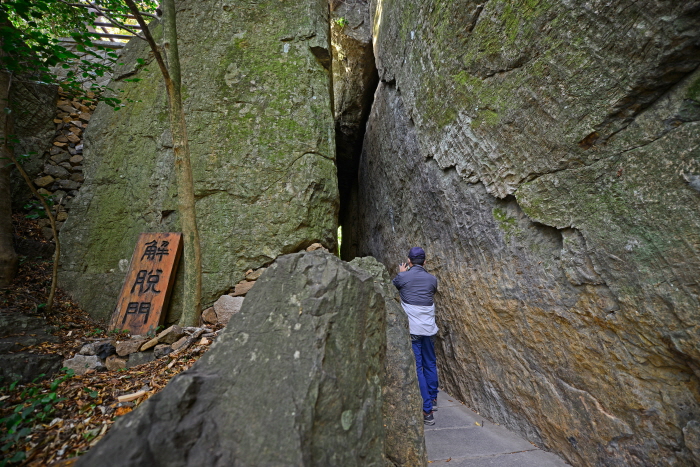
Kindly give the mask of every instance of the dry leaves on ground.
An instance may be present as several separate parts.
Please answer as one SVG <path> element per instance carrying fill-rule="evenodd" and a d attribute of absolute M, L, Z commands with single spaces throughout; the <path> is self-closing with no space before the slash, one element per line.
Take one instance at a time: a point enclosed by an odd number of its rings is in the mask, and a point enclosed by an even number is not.
<path fill-rule="evenodd" d="M 21 443 L 20 448 L 25 452 L 25 461 L 15 464 L 32 466 L 49 465 L 57 461 L 82 454 L 99 441 L 118 417 L 126 414 L 163 388 L 173 376 L 187 369 L 207 350 L 208 346 L 199 345 L 191 348 L 174 360 L 165 357 L 130 369 L 112 372 L 95 372 L 81 376 L 74 376 L 61 383 L 55 391 L 58 402 L 52 405 L 53 409 L 48 420 L 34 425 L 31 432 Z M 46 395 L 51 393 L 51 379 L 43 382 L 18 387 L 13 391 L 0 393 L 3 398 L 0 416 L 5 417 L 11 414 L 15 406 L 29 407 L 30 403 L 19 393 L 30 388 L 38 388 L 38 394 Z M 119 402 L 119 396 L 140 392 L 144 394 L 130 402 Z"/>
<path fill-rule="evenodd" d="M 23 385 L 11 385 L 9 381 L 0 382 L 0 420 L 0 447 L 4 448 L 0 457 L 0 465 L 25 466 L 70 465 L 75 457 L 85 452 L 100 440 L 119 417 L 128 413 L 162 389 L 172 377 L 189 368 L 208 348 L 210 341 L 204 340 L 175 356 L 170 355 L 130 369 L 116 371 L 92 372 L 85 375 L 68 377 L 57 375 L 44 381 Z M 58 289 L 53 311 L 48 314 L 42 306 L 46 299 L 50 286 L 51 262 L 43 258 L 23 258 L 18 275 L 11 288 L 0 290 L 0 311 L 25 313 L 45 317 L 59 343 L 41 343 L 21 350 L 36 353 L 59 354 L 69 359 L 85 344 L 92 341 L 120 337 L 106 332 L 104 324 L 95 321 Z M 15 234 L 20 238 L 47 244 L 41 237 L 37 221 L 27 220 L 20 215 L 13 218 Z M 7 419 L 22 416 L 21 426 L 26 428 L 19 437 L 8 435 Z M 140 392 L 144 393 L 133 400 L 119 403 L 119 397 Z M 14 456 L 18 462 L 9 462 Z"/>

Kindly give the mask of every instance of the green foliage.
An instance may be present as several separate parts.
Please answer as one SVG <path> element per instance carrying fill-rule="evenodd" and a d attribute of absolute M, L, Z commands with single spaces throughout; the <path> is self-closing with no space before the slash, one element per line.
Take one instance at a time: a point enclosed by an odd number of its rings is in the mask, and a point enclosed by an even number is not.
<path fill-rule="evenodd" d="M 158 325 L 154 330 L 153 327 L 150 328 L 146 334 L 146 336 L 151 338 L 155 337 L 157 333 L 164 329 L 164 326 L 160 325 Z"/>
<path fill-rule="evenodd" d="M 27 213 L 25 214 L 25 218 L 32 219 L 47 218 L 48 216 L 44 207 L 41 202 L 35 199 L 32 199 L 25 204 L 23 208 Z M 52 198 L 48 195 L 41 195 L 44 196 L 47 203 L 50 207 L 54 204 Z"/>
<path fill-rule="evenodd" d="M 95 79 L 109 73 L 116 63 L 117 54 L 101 45 L 94 43 L 100 36 L 87 30 L 87 24 L 92 24 L 98 16 L 85 2 L 72 3 L 55 0 L 7 0 L 0 3 L 0 68 L 20 77 L 43 82 L 61 84 L 66 91 L 78 95 L 84 93 L 84 83 L 90 83 L 90 91 L 98 95 L 108 88 L 94 83 Z M 109 13 L 110 18 L 120 24 L 128 23 L 129 10 L 121 0 L 95 0 L 92 4 Z M 157 4 L 154 0 L 142 0 L 135 3 L 144 11 L 155 11 Z M 60 43 L 60 37 L 69 37 L 75 41 L 78 54 L 69 50 Z M 50 69 L 58 66 L 69 70 L 65 79 L 61 83 Z M 120 99 L 114 97 L 102 99 L 114 108 L 119 108 L 122 104 Z"/>
<path fill-rule="evenodd" d="M 97 336 L 105 332 L 103 331 L 105 330 L 98 328 L 94 328 L 94 329 L 86 333 L 87 336 Z"/>
<path fill-rule="evenodd" d="M 56 404 L 66 399 L 58 397 L 57 392 L 58 386 L 65 381 L 74 376 L 74 371 L 64 368 L 65 374 L 53 380 L 48 391 L 41 391 L 41 386 L 32 386 L 23 388 L 18 396 L 22 401 L 13 407 L 9 407 L 11 411 L 10 415 L 0 419 L 0 426 L 4 432 L 0 437 L 0 449 L 3 458 L 0 462 L 0 467 L 21 462 L 25 459 L 25 453 L 21 448 L 22 442 L 32 431 L 35 425 L 51 420 Z M 2 387 L 2 392 L 8 395 L 18 391 L 18 382 L 14 381 L 8 388 Z"/>
<path fill-rule="evenodd" d="M 343 28 L 348 25 L 348 23 L 347 19 L 343 17 L 338 17 L 340 18 L 335 19 L 335 24 L 339 26 L 341 28 Z"/>
<path fill-rule="evenodd" d="M 98 392 L 90 388 L 84 386 L 83 391 L 87 393 L 90 398 L 97 398 L 99 394 L 98 393 Z"/>

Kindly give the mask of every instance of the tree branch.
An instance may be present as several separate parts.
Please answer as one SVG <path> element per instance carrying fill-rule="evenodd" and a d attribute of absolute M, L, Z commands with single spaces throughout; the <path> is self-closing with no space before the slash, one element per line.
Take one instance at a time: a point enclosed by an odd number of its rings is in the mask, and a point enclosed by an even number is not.
<path fill-rule="evenodd" d="M 120 22 L 111 16 L 108 11 L 103 9 L 89 0 L 87 0 L 88 5 L 89 5 L 97 11 L 103 16 L 110 22 L 116 26 L 120 28 L 124 29 L 130 32 L 145 41 L 145 37 L 143 37 L 136 32 L 136 30 L 127 25 Z"/>
<path fill-rule="evenodd" d="M 80 3 L 71 3 L 64 0 L 59 0 L 63 3 L 69 6 L 79 7 L 84 8 L 89 8 L 94 6 Z M 158 19 L 158 16 L 154 14 L 140 11 L 139 13 L 144 16 L 153 17 L 151 18 Z M 107 11 L 111 12 L 111 10 L 100 9 L 100 11 Z"/>
<path fill-rule="evenodd" d="M 147 39 L 140 34 L 131 26 L 119 21 L 110 15 L 111 11 L 103 9 L 97 5 L 88 0 L 87 4 L 75 3 L 71 3 L 65 0 L 58 0 L 62 3 L 69 6 L 96 10 L 99 14 L 107 19 L 112 25 L 114 27 L 126 30 L 135 36 L 143 40 Z M 150 16 L 157 17 L 148 13 L 140 12 L 140 14 L 144 14 Z"/>
<path fill-rule="evenodd" d="M 169 72 L 159 48 L 150 32 L 144 19 L 133 0 L 124 0 L 127 5 L 142 29 L 143 34 L 151 49 L 163 75 L 166 85 L 171 81 Z"/>

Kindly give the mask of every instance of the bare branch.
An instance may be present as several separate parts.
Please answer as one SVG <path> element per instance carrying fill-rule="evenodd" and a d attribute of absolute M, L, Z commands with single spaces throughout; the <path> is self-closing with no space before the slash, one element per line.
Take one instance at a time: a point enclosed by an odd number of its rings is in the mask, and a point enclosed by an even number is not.
<path fill-rule="evenodd" d="M 162 73 L 167 87 L 167 84 L 171 82 L 170 74 L 164 60 L 159 48 L 151 34 L 144 19 L 133 0 L 124 0 L 141 27 L 146 40 L 148 43 L 152 51 Z"/>
<path fill-rule="evenodd" d="M 65 0 L 58 0 L 65 4 L 70 6 L 87 8 L 96 10 L 100 15 L 105 17 L 113 26 L 126 30 L 133 34 L 135 36 L 145 40 L 137 31 L 128 25 L 122 23 L 118 21 L 114 18 L 110 16 L 108 11 L 103 9 L 97 5 L 89 1 L 85 4 L 77 3 L 70 3 Z"/>
<path fill-rule="evenodd" d="M 80 3 L 71 3 L 64 0 L 59 0 L 63 3 L 69 6 L 79 7 L 84 8 L 95 8 L 91 5 Z M 154 14 L 140 11 L 139 13 L 143 16 L 146 16 L 151 17 L 158 20 L 158 16 Z M 101 9 L 101 11 L 106 11 L 111 13 L 112 11 L 111 10 Z"/>
<path fill-rule="evenodd" d="M 109 15 L 109 12 L 100 8 L 99 6 L 88 0 L 87 3 L 96 10 L 103 16 L 116 26 L 120 28 L 124 29 L 130 32 L 135 35 L 138 35 L 138 32 L 129 26 L 118 21 Z"/>

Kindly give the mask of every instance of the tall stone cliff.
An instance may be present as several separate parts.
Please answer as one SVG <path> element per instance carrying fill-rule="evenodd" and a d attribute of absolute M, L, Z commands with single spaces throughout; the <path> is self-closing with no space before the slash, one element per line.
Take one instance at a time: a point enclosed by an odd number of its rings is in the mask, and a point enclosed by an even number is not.
<path fill-rule="evenodd" d="M 374 50 L 381 81 L 367 126 L 351 212 L 343 218 L 343 257 L 374 255 L 394 273 L 411 246 L 422 245 L 428 253 L 427 269 L 439 277 L 438 310 L 440 368 L 443 387 L 491 419 L 521 433 L 537 445 L 558 453 L 574 465 L 700 465 L 700 70 L 700 2 L 495 0 L 486 1 L 374 0 L 371 5 Z"/>
<path fill-rule="evenodd" d="M 204 304 L 211 303 L 243 278 L 246 270 L 268 264 L 280 254 L 293 252 L 318 241 L 331 248 L 335 243 L 338 203 L 331 94 L 328 5 L 324 0 L 300 2 L 216 0 L 206 1 L 185 0 L 179 3 L 177 16 L 182 67 L 184 101 L 193 166 L 197 214 L 202 241 L 204 278 Z M 179 231 L 175 180 L 165 90 L 156 64 L 145 43 L 134 39 L 125 49 L 112 84 L 126 104 L 118 113 L 101 103 L 92 118 L 85 140 L 86 181 L 71 208 L 71 215 L 60 235 L 64 244 L 60 282 L 93 317 L 108 318 L 116 301 L 138 234 L 144 231 Z M 180 286 L 176 285 L 169 320 L 177 319 Z M 163 31 L 156 23 L 150 27 L 157 38 Z"/>

